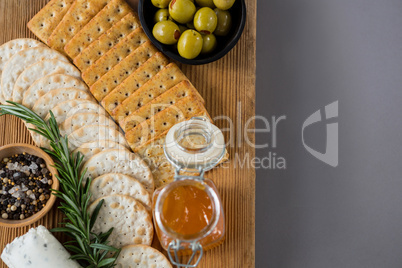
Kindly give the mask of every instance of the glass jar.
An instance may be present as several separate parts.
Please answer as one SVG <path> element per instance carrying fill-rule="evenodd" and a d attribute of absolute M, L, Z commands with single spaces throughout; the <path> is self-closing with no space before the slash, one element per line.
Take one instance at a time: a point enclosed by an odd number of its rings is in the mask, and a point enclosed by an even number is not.
<path fill-rule="evenodd" d="M 219 245 L 224 241 L 225 231 L 225 222 L 222 204 L 216 186 L 211 180 L 204 178 L 204 172 L 211 169 L 219 163 L 225 154 L 225 146 L 222 132 L 205 118 L 201 117 L 196 117 L 173 126 L 168 132 L 164 146 L 165 155 L 168 160 L 175 168 L 175 174 L 174 181 L 167 185 L 156 190 L 153 196 L 153 211 L 155 222 L 156 232 L 163 248 L 167 251 L 171 262 L 178 267 L 196 267 L 201 259 L 204 251 Z M 183 255 L 191 255 L 187 264 L 180 263 L 179 258 Z M 198 259 L 191 265 L 198 252 Z"/>

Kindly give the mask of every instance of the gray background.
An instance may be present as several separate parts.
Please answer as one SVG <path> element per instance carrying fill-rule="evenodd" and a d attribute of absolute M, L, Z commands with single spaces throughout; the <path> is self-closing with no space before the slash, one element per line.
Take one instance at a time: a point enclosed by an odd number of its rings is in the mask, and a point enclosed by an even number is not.
<path fill-rule="evenodd" d="M 287 119 L 279 124 L 277 148 L 257 150 L 258 157 L 266 157 L 271 150 L 287 160 L 287 170 L 267 170 L 257 169 L 256 226 L 256 267 L 330 268 L 335 267 L 402 267 L 402 143 L 402 0 L 258 0 L 257 59 L 257 115 L 272 116 L 286 115 Z M 301 126 L 305 119 L 315 111 L 339 99 L 339 166 L 335 169 L 312 157 L 304 148 L 301 141 Z M 306 132 L 308 144 L 317 149 L 325 150 L 325 124 L 318 124 Z M 270 142 L 270 133 L 259 133 L 256 139 L 261 143 Z"/>

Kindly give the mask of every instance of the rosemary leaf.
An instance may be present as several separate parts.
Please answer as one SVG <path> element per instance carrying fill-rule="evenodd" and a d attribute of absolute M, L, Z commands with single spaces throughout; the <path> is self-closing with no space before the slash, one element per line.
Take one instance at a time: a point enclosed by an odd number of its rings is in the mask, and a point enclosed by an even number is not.
<path fill-rule="evenodd" d="M 53 191 L 51 193 L 62 200 L 59 208 L 66 216 L 60 227 L 52 229 L 51 232 L 63 232 L 74 240 L 64 243 L 65 247 L 73 253 L 71 258 L 77 260 L 83 267 L 106 268 L 113 268 L 121 250 L 110 246 L 107 240 L 114 228 L 105 233 L 96 234 L 91 231 L 103 202 L 99 203 L 97 208 L 91 217 L 88 213 L 87 210 L 91 196 L 89 189 L 91 182 L 89 178 L 84 186 L 83 183 L 85 176 L 86 170 L 80 172 L 80 167 L 84 157 L 80 153 L 74 154 L 70 153 L 68 146 L 68 137 L 61 137 L 59 127 L 53 114 L 50 110 L 50 120 L 47 122 L 34 112 L 28 108 L 18 103 L 7 101 L 10 105 L 0 105 L 0 115 L 13 115 L 36 127 L 32 130 L 49 140 L 51 149 L 41 148 L 46 152 L 55 160 L 55 167 L 60 175 L 56 176 L 60 183 L 61 191 Z"/>

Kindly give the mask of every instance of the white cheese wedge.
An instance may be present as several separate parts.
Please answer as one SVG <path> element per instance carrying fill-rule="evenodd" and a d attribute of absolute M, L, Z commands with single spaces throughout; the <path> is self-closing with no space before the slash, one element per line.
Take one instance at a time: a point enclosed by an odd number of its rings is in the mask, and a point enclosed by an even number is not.
<path fill-rule="evenodd" d="M 44 226 L 38 226 L 40 227 L 30 229 L 27 234 L 17 238 L 11 243 L 6 246 L 2 253 L 1 258 L 9 268 L 27 268 L 31 267 L 52 268 L 71 268 L 80 267 L 74 260 L 69 259 L 70 255 L 62 245 Z"/>

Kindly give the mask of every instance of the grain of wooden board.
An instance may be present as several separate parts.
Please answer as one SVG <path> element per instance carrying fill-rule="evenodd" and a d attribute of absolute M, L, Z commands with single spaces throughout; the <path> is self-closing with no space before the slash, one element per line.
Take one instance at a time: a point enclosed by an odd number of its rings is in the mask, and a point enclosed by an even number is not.
<path fill-rule="evenodd" d="M 255 114 L 255 75 L 256 17 L 256 0 L 246 0 L 248 17 L 245 30 L 238 44 L 228 55 L 214 63 L 200 66 L 181 65 L 182 71 L 187 75 L 206 101 L 206 107 L 212 117 L 223 116 L 229 117 L 233 122 L 231 134 L 227 131 L 223 131 L 227 140 L 232 139 L 232 145 L 227 147 L 232 159 L 223 166 L 207 173 L 207 177 L 213 179 L 217 186 L 221 195 L 226 218 L 226 239 L 222 245 L 206 253 L 199 267 L 204 268 L 228 267 L 235 268 L 254 267 L 255 241 L 254 221 L 255 211 L 255 171 L 251 167 L 239 166 L 238 159 L 244 159 L 247 155 L 251 160 L 254 156 L 254 149 L 246 143 L 243 134 L 238 134 L 238 128 L 242 128 L 247 120 Z M 15 38 L 29 37 L 35 38 L 26 26 L 27 22 L 46 4 L 47 0 L 0 0 L 0 45 Z M 2 116 L 0 120 L 0 146 L 17 142 L 34 144 L 23 123 L 17 118 L 10 116 Z M 57 203 L 52 211 L 35 225 L 22 228 L 8 228 L 0 227 L 0 251 L 16 237 L 25 234 L 30 228 L 41 224 L 49 228 L 56 227 L 58 222 L 62 221 L 63 215 L 56 209 Z M 215 122 L 221 129 L 230 127 L 228 121 L 220 119 Z M 66 237 L 56 233 L 58 240 L 65 241 Z M 253 143 L 254 136 L 252 132 L 247 138 Z M 160 249 L 159 243 L 155 240 L 154 245 Z M 135 8 L 135 1 L 128 1 Z M 6 267 L 4 263 L 0 262 L 0 267 Z M 249 127 L 253 127 L 252 123 Z"/>

